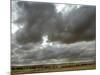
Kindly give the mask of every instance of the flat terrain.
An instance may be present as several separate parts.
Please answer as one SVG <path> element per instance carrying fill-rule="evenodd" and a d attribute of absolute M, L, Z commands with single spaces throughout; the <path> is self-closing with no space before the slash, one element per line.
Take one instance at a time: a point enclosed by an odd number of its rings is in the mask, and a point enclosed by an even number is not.
<path fill-rule="evenodd" d="M 42 65 L 38 65 L 24 66 L 13 66 L 11 67 L 11 71 L 12 75 L 19 74 L 23 74 L 32 73 L 36 73 L 49 72 L 53 72 L 57 71 L 55 72 L 60 71 L 70 71 L 83 70 L 87 70 L 96 69 L 96 63 L 94 62 L 87 62 L 89 63 L 83 62 L 85 63 L 70 63 L 56 64 L 50 64 Z"/>

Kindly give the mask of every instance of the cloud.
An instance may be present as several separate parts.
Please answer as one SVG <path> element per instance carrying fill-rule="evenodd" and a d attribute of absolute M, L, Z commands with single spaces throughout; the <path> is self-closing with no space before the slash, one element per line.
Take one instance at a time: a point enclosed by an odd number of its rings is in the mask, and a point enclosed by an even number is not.
<path fill-rule="evenodd" d="M 19 25 L 23 25 L 23 28 L 21 30 L 19 29 L 16 34 L 17 36 L 16 35 L 16 40 L 20 43 L 37 42 L 41 40 L 41 38 L 42 34 L 47 30 L 43 27 L 46 27 L 44 26 L 49 27 L 45 25 L 45 21 L 46 23 L 51 17 L 55 17 L 55 12 L 56 14 L 55 10 L 54 5 L 47 3 L 39 3 L 29 2 L 19 1 L 18 3 L 17 1 L 17 6 L 20 7 L 16 10 L 20 13 L 18 13 L 18 19 L 14 22 Z M 21 8 L 21 12 L 20 10 Z"/>
<path fill-rule="evenodd" d="M 31 42 L 37 42 L 41 41 L 43 35 L 46 34 L 49 36 L 49 40 L 52 41 L 61 41 L 65 43 L 70 43 L 78 41 L 91 40 L 95 39 L 95 23 L 96 11 L 96 7 L 94 6 L 82 6 L 78 8 L 76 7 L 77 5 L 69 5 L 63 4 L 61 4 L 66 6 L 67 10 L 71 8 L 71 10 L 68 14 L 67 11 L 62 13 L 57 13 L 55 5 L 50 3 L 38 3 L 22 1 L 18 1 L 16 5 L 17 5 L 18 16 L 19 18 L 15 21 L 17 25 L 23 25 L 23 28 L 20 28 L 16 33 L 16 39 L 18 43 L 23 44 Z M 72 6 L 74 7 L 72 10 L 72 8 Z"/>
<path fill-rule="evenodd" d="M 96 6 L 93 6 L 81 5 L 78 7 L 77 7 L 78 5 L 75 5 L 61 4 L 65 6 L 58 12 L 57 11 L 56 7 L 59 6 L 59 4 L 56 6 L 55 4 L 49 3 L 41 3 L 25 1 L 16 1 L 13 6 L 12 8 L 15 8 L 11 11 L 16 14 L 13 15 L 12 16 L 13 21 L 12 19 L 12 25 L 17 25 L 12 27 L 17 27 L 17 30 L 14 34 L 12 31 L 12 40 L 11 45 L 12 51 L 12 64 L 31 64 L 36 62 L 37 64 L 37 61 L 41 61 L 55 59 L 59 60 L 65 58 L 69 60 L 76 59 L 85 59 L 94 60 L 95 58 L 95 45 L 96 23 L 95 25 L 96 17 Z M 49 39 L 45 42 L 51 43 L 50 42 L 53 44 L 45 44 L 47 45 L 43 47 L 42 45 L 43 41 L 43 37 L 45 34 L 48 38 Z M 16 16 L 14 17 L 13 17 L 14 15 Z"/>
<path fill-rule="evenodd" d="M 62 22 L 65 22 L 59 25 L 61 26 L 57 25 L 58 28 L 54 29 L 57 30 L 53 32 L 50 38 L 50 39 L 54 41 L 54 40 L 58 40 L 59 42 L 59 40 L 65 43 L 71 43 L 79 41 L 83 41 L 86 40 L 86 41 L 90 40 L 94 40 L 95 38 L 95 31 L 96 23 L 95 25 L 96 10 L 95 6 L 81 6 L 80 8 L 76 9 L 76 7 L 74 8 L 73 9 L 70 13 L 66 15 L 66 13 L 64 13 L 64 17 L 63 19 L 64 21 Z"/>
<path fill-rule="evenodd" d="M 57 43 L 57 42 L 52 45 L 54 46 L 49 46 L 49 45 L 41 49 L 41 47 L 40 49 L 41 45 L 41 44 L 37 46 L 39 47 L 35 47 L 28 50 L 25 50 L 21 48 L 22 49 L 18 48 L 19 49 L 15 50 L 15 53 L 12 58 L 13 62 L 12 63 L 15 64 L 16 64 L 16 63 L 14 63 L 14 59 L 17 63 L 18 64 L 16 65 L 21 64 L 31 64 L 37 62 L 37 63 L 41 61 L 41 62 L 44 61 L 55 59 L 58 60 L 62 59 L 64 63 L 65 61 L 63 59 L 70 60 L 72 61 L 73 59 L 77 61 L 77 59 L 84 60 L 82 59 L 95 60 L 95 53 L 96 55 L 95 50 L 95 41 L 91 41 L 87 42 L 83 41 L 81 42 L 79 42 L 71 44 L 67 44 Z"/>

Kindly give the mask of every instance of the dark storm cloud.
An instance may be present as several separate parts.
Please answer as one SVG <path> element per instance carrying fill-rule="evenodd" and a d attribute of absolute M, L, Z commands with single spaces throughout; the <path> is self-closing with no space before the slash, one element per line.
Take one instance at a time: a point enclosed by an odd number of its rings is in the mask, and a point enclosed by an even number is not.
<path fill-rule="evenodd" d="M 18 7 L 23 10 L 20 12 L 19 10 L 19 17 L 17 21 L 15 22 L 18 23 L 23 24 L 24 22 L 24 27 L 21 31 L 20 29 L 17 33 L 16 32 L 17 36 L 16 38 L 19 43 L 35 42 L 42 40 L 41 39 L 41 35 L 42 37 L 43 31 L 44 33 L 46 29 L 44 28 L 48 28 L 49 25 L 46 26 L 45 23 L 52 17 L 54 17 L 56 12 L 55 11 L 54 5 L 47 3 L 39 3 L 27 2 L 21 1 L 17 3 Z"/>
<path fill-rule="evenodd" d="M 60 40 L 66 43 L 70 43 L 78 41 L 87 40 L 85 41 L 90 40 L 96 39 L 95 38 L 95 29 L 96 25 L 95 23 L 96 11 L 96 7 L 94 6 L 82 6 L 79 8 L 75 9 L 75 7 L 70 13 L 69 12 L 67 16 L 65 12 L 64 15 L 64 19 L 63 17 L 64 22 L 65 23 L 61 24 L 62 28 L 58 26 L 58 32 L 54 32 L 51 37 L 52 40 Z"/>
<path fill-rule="evenodd" d="M 56 10 L 56 6 L 54 4 L 46 3 L 26 2 L 28 1 L 21 1 L 17 2 L 17 4 L 18 8 L 17 11 L 19 11 L 18 16 L 19 17 L 17 21 L 14 22 L 19 25 L 23 25 L 23 28 L 19 29 L 16 33 L 16 39 L 18 43 L 23 44 L 31 42 L 37 42 L 41 41 L 43 35 L 45 34 L 49 36 L 50 37 L 48 37 L 50 41 L 60 41 L 66 43 L 71 43 L 79 41 L 90 40 L 94 40 L 95 38 L 95 23 L 96 11 L 96 7 L 94 6 L 82 6 L 79 8 L 73 8 L 73 9 L 70 13 L 66 13 L 66 12 L 62 14 L 63 13 L 57 13 Z M 68 6 L 78 6 L 76 5 L 66 5 L 65 9 Z M 64 14 L 64 18 L 63 16 Z M 70 7 L 69 8 L 70 10 Z"/>
<path fill-rule="evenodd" d="M 65 20 L 66 23 L 64 24 L 67 24 L 69 28 L 68 30 L 73 33 L 79 33 L 85 30 L 86 29 L 91 28 L 89 27 L 93 24 L 91 23 L 96 24 L 94 23 L 96 14 L 96 10 L 95 6 L 81 6 L 81 7 L 77 9 L 73 9 L 70 13 L 69 15 L 66 15 Z"/>

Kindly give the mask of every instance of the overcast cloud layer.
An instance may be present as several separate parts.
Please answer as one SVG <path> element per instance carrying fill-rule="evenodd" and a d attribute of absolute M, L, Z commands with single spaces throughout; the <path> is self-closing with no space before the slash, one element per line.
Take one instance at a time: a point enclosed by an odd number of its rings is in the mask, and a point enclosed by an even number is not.
<path fill-rule="evenodd" d="M 30 2 L 22 1 L 13 1 L 12 4 L 12 45 L 12 64 L 34 64 L 36 60 L 37 61 L 42 61 L 52 59 L 61 59 L 66 58 L 66 60 L 81 59 L 89 59 L 95 60 L 95 40 L 96 34 L 95 30 L 96 24 L 95 25 L 96 19 L 96 6 L 78 5 L 59 4 L 43 3 Z"/>

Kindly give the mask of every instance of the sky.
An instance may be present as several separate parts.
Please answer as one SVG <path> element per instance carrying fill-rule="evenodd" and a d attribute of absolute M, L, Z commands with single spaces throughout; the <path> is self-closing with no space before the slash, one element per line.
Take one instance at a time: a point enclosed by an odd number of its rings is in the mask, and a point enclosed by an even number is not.
<path fill-rule="evenodd" d="M 11 28 L 12 26 L 11 32 L 12 36 L 11 43 L 11 61 L 12 65 L 37 64 L 55 63 L 59 63 L 61 59 L 62 62 L 68 62 L 74 60 L 95 60 L 96 52 L 95 46 L 96 32 L 96 10 L 96 6 L 82 5 L 63 4 L 51 3 L 43 3 L 27 1 L 12 1 L 12 13 Z"/>

